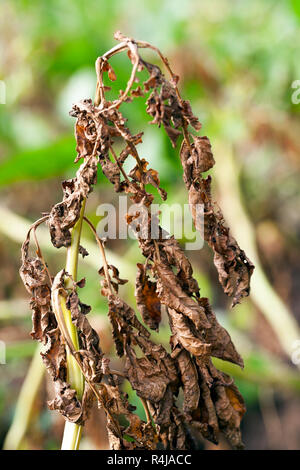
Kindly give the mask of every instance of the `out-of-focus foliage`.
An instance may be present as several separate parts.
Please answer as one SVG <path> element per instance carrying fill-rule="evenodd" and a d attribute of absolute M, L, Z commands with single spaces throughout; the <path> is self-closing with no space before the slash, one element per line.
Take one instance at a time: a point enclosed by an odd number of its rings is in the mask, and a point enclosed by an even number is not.
<path fill-rule="evenodd" d="M 140 2 L 133 0 L 2 0 L 0 4 L 0 79 L 6 83 L 6 105 L 0 105 L 0 203 L 29 220 L 35 219 L 61 198 L 60 181 L 74 174 L 75 142 L 73 138 L 73 119 L 67 114 L 75 100 L 94 96 L 95 81 L 94 60 L 114 44 L 113 33 L 119 29 L 128 35 L 153 42 L 168 55 L 175 71 L 183 78 L 179 83 L 183 96 L 188 98 L 203 125 L 202 135 L 208 135 L 211 140 L 217 165 L 227 155 L 222 153 L 222 143 L 233 148 L 244 203 L 255 231 L 262 264 L 275 290 L 299 320 L 300 316 L 299 279 L 300 275 L 299 236 L 299 170 L 300 162 L 299 119 L 300 105 L 292 102 L 292 81 L 300 79 L 299 44 L 300 9 L 298 0 L 277 1 L 273 0 L 147 0 Z M 230 311 L 227 302 L 217 284 L 208 248 L 188 254 L 194 263 L 202 295 L 211 296 L 219 318 L 233 333 L 235 342 L 246 360 L 245 371 L 237 377 L 248 407 L 244 422 L 244 440 L 248 448 L 299 448 L 299 426 L 295 417 L 300 410 L 299 387 L 294 381 L 292 365 L 283 354 L 271 327 L 250 300 Z M 0 312 L 4 311 L 0 324 L 0 339 L 7 343 L 7 365 L 0 365 L 0 438 L 4 437 L 12 418 L 17 397 L 33 351 L 29 338 L 30 316 L 24 299 L 23 311 L 0 304 Z M 162 185 L 167 191 L 169 203 L 188 203 L 182 181 L 178 150 L 172 149 L 167 137 L 148 124 L 143 101 L 140 97 L 128 109 L 127 118 L 132 129 L 144 127 L 145 134 L 140 153 L 159 171 Z M 5 302 L 26 297 L 18 277 L 19 247 L 1 228 L 7 221 L 0 220 L 0 296 Z M 59 445 L 62 423 L 56 416 L 47 411 L 44 404 L 50 392 L 45 385 L 34 410 L 31 429 L 23 445 L 30 448 L 53 448 Z M 105 305 L 99 294 L 99 281 L 94 269 L 84 262 L 82 270 L 87 276 L 86 300 L 94 306 L 94 324 L 104 337 L 103 350 L 112 352 Z M 89 200 L 88 211 L 91 219 L 97 224 L 96 209 L 99 203 L 117 201 L 99 174 L 99 181 Z M 110 241 L 108 247 L 132 264 L 140 260 L 134 241 Z M 104 418 L 96 412 L 86 432 L 86 446 L 104 447 L 106 442 L 99 432 L 99 420 Z M 125 84 L 130 68 L 126 55 L 113 63 L 120 82 Z M 280 368 L 270 370 L 269 356 L 274 362 L 284 360 L 289 368 L 287 376 Z M 133 278 L 129 286 L 122 287 L 122 294 L 134 305 Z M 58 270 L 63 266 L 63 253 L 55 257 L 51 251 L 50 264 Z M 168 337 L 167 326 L 163 324 L 160 338 Z"/>

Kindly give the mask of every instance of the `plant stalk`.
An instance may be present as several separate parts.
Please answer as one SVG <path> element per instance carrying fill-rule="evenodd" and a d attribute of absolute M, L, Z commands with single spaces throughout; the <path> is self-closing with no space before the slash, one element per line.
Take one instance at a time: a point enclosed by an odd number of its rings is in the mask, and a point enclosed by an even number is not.
<path fill-rule="evenodd" d="M 66 287 L 72 287 L 72 280 L 76 282 L 77 278 L 78 258 L 81 233 L 86 200 L 83 199 L 80 217 L 72 230 L 71 239 L 71 245 L 67 248 L 67 253 L 65 270 L 72 278 L 66 277 L 65 282 Z M 69 351 L 67 351 L 67 375 L 68 381 L 73 389 L 75 389 L 79 400 L 82 398 L 84 389 L 84 378 L 78 364 L 75 359 Z M 82 426 L 77 424 L 66 421 L 62 443 L 61 450 L 78 450 L 80 442 L 82 430 Z M 62 296 L 60 296 L 60 302 L 66 325 L 74 346 L 77 351 L 79 348 L 79 343 L 77 330 L 75 326 L 72 322 L 71 314 L 66 305 L 66 299 Z"/>

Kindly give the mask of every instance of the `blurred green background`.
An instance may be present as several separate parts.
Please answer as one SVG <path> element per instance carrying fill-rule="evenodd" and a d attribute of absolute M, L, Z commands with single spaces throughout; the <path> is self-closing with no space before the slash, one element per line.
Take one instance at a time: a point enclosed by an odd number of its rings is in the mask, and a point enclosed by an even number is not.
<path fill-rule="evenodd" d="M 6 104 L 0 104 L 0 339 L 6 343 L 6 364 L 0 365 L 0 446 L 11 428 L 6 448 L 48 449 L 59 448 L 63 427 L 63 418 L 47 410 L 46 401 L 52 397 L 52 386 L 44 376 L 37 357 L 31 362 L 37 345 L 30 339 L 31 321 L 27 295 L 19 277 L 20 245 L 31 222 L 61 199 L 60 180 L 74 176 L 75 141 L 73 135 L 74 120 L 67 115 L 74 101 L 94 96 L 95 82 L 94 65 L 96 58 L 114 45 L 113 33 L 119 29 L 127 35 L 152 42 L 168 56 L 174 70 L 181 78 L 179 86 L 184 98 L 189 99 L 203 126 L 201 134 L 210 136 L 216 162 L 213 172 L 214 195 L 239 242 L 256 265 L 250 298 L 232 310 L 218 283 L 211 252 L 206 246 L 198 252 L 189 252 L 203 296 L 209 296 L 220 321 L 228 328 L 246 364 L 244 371 L 219 361 L 218 365 L 234 376 L 245 398 L 248 410 L 243 421 L 244 441 L 248 449 L 300 449 L 300 391 L 298 325 L 300 319 L 299 186 L 300 147 L 299 136 L 300 105 L 292 102 L 292 82 L 300 78 L 299 42 L 300 4 L 297 0 L 278 1 L 272 0 L 85 0 L 0 0 L 0 79 L 6 84 Z M 173 149 L 164 131 L 149 126 L 143 98 L 139 98 L 124 108 L 130 129 L 146 131 L 140 152 L 160 174 L 162 185 L 167 191 L 169 203 L 187 203 L 178 151 Z M 81 263 L 81 272 L 88 280 L 81 297 L 93 306 L 91 321 L 100 334 L 104 351 L 111 355 L 115 368 L 123 366 L 114 356 L 106 314 L 106 305 L 99 293 L 99 255 L 88 232 L 84 231 L 85 244 L 91 255 Z M 109 260 L 119 267 L 121 276 L 130 280 L 121 290 L 122 295 L 134 306 L 135 263 L 141 260 L 136 242 L 128 241 L 108 241 Z M 84 434 L 81 448 L 107 448 L 102 412 L 95 410 Z M 90 197 L 87 210 L 90 218 L 97 224 L 96 208 L 102 202 L 116 202 L 116 197 L 100 173 L 98 183 Z M 65 251 L 52 249 L 46 232 L 40 229 L 41 242 L 53 273 L 64 266 Z M 112 61 L 118 76 L 117 88 L 123 89 L 130 70 L 130 64 L 125 54 Z M 167 343 L 169 331 L 164 322 L 160 334 L 153 337 Z M 203 448 L 216 449 L 214 445 L 203 443 Z M 132 401 L 140 408 L 135 396 L 130 392 Z M 228 448 L 226 442 L 221 441 L 219 448 Z"/>

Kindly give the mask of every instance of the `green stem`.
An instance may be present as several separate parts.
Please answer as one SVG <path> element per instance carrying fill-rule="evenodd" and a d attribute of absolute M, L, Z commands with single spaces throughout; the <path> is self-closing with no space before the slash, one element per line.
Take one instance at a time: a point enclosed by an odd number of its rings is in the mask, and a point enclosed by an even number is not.
<path fill-rule="evenodd" d="M 64 430 L 64 434 L 62 443 L 61 450 L 78 450 L 81 438 L 82 432 L 82 426 L 66 421 Z"/>
<path fill-rule="evenodd" d="M 81 232 L 86 200 L 84 198 L 82 205 L 80 217 L 72 230 L 71 244 L 67 251 L 66 266 L 65 268 L 67 273 L 72 276 L 72 279 L 66 276 L 65 283 L 66 287 L 72 287 L 72 280 L 75 281 L 77 280 L 78 257 Z M 67 361 L 68 381 L 72 387 L 76 390 L 78 399 L 82 398 L 84 387 L 84 378 L 78 364 L 69 351 L 67 353 Z M 77 450 L 79 447 L 81 437 L 82 427 L 79 425 L 67 421 L 65 425 L 61 450 Z M 74 346 L 77 351 L 79 348 L 78 334 L 75 326 L 72 322 L 71 314 L 66 305 L 66 299 L 61 296 L 60 298 L 61 306 L 65 322 Z"/>

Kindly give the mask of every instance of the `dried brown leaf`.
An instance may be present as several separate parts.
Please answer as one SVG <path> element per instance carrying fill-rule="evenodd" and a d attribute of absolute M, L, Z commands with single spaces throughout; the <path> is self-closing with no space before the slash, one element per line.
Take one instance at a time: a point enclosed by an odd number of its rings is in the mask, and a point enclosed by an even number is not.
<path fill-rule="evenodd" d="M 202 179 L 198 186 L 191 184 L 189 191 L 189 202 L 192 214 L 196 226 L 197 214 L 197 205 L 204 205 L 204 238 L 214 251 L 214 263 L 218 271 L 219 279 L 225 293 L 230 296 L 233 296 L 233 306 L 238 303 L 244 297 L 249 295 L 250 287 L 250 280 L 254 267 L 250 260 L 246 257 L 245 252 L 241 249 L 236 241 L 229 232 L 229 229 L 225 226 L 223 216 L 220 211 L 216 212 L 211 199 L 210 184 L 211 180 L 209 176 L 207 179 Z"/>
<path fill-rule="evenodd" d="M 146 272 L 147 270 L 145 265 L 138 263 L 137 265 L 138 269 L 137 273 L 135 294 L 138 308 L 146 325 L 152 329 L 158 331 L 160 320 L 161 322 L 161 307 L 160 300 L 156 292 L 156 283 L 149 280 L 149 277 Z"/>

